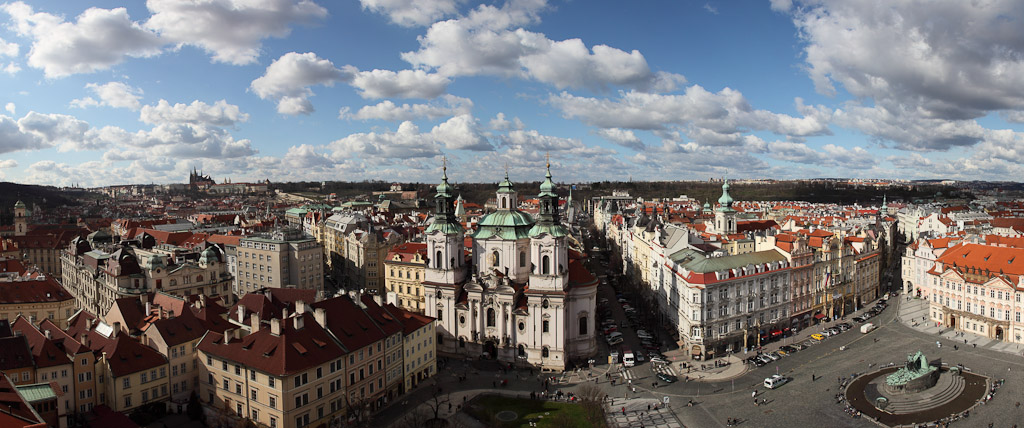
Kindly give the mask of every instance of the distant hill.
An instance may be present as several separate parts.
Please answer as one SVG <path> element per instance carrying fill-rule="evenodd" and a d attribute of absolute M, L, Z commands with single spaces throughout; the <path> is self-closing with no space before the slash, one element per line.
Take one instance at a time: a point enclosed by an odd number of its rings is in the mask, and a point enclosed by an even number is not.
<path fill-rule="evenodd" d="M 0 182 L 0 224 L 11 224 L 13 220 L 13 207 L 18 200 L 22 201 L 31 209 L 35 204 L 45 209 L 67 205 L 75 205 L 79 203 L 71 198 L 66 197 L 62 191 L 55 187 L 49 186 L 28 185 L 9 182 Z"/>

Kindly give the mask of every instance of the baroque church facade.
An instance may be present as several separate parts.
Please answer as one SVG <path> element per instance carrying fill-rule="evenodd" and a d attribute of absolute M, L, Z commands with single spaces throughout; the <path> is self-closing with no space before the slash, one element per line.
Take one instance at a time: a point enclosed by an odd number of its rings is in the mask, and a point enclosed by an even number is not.
<path fill-rule="evenodd" d="M 466 231 L 454 212 L 454 196 L 445 171 L 436 192 L 434 221 L 425 231 L 428 250 L 428 260 L 423 283 L 426 313 L 437 317 L 437 351 L 474 357 L 482 355 L 505 362 L 560 371 L 575 363 L 583 363 L 597 351 L 595 330 L 597 278 L 584 267 L 584 255 L 568 248 L 566 240 L 569 234 L 559 219 L 558 198 L 551 177 L 549 163 L 545 181 L 540 185 L 540 209 L 536 219 L 517 208 L 517 193 L 507 176 L 497 189 L 497 210 L 482 217 L 471 237 L 472 247 L 469 255 L 464 251 Z"/>

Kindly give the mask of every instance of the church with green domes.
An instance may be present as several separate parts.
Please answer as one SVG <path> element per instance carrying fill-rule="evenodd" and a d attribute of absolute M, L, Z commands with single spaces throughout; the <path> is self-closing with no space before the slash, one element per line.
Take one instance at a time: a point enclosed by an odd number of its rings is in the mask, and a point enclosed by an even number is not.
<path fill-rule="evenodd" d="M 545 179 L 537 196 L 541 206 L 536 218 L 518 208 L 518 195 L 507 173 L 496 191 L 497 210 L 482 217 L 470 235 L 471 248 L 467 253 L 466 230 L 456 215 L 454 190 L 448 182 L 446 167 L 437 189 L 433 221 L 425 231 L 429 257 L 423 282 L 426 314 L 437 318 L 437 348 L 439 352 L 477 357 L 482 355 L 500 361 L 549 369 L 562 370 L 573 363 L 584 362 L 597 352 L 595 328 L 597 278 L 583 266 L 584 255 L 569 249 L 566 240 L 569 233 L 560 220 L 558 198 L 548 163 Z"/>

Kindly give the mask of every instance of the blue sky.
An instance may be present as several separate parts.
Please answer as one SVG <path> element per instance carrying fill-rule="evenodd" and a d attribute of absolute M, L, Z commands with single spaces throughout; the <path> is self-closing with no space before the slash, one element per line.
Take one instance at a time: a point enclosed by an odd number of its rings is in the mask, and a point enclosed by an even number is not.
<path fill-rule="evenodd" d="M 1024 9 L 1013 1 L 963 2 L 776 0 L 759 2 L 519 0 L 478 3 L 458 0 L 150 0 L 144 3 L 41 1 L 0 3 L 0 179 L 17 182 L 93 186 L 114 184 L 184 182 L 194 166 L 218 179 L 436 181 L 442 156 L 449 157 L 453 181 L 497 181 L 507 164 L 513 180 L 539 180 L 546 154 L 550 154 L 556 181 L 707 179 L 711 177 L 776 178 L 836 177 L 883 178 L 1017 179 L 1024 170 Z"/>

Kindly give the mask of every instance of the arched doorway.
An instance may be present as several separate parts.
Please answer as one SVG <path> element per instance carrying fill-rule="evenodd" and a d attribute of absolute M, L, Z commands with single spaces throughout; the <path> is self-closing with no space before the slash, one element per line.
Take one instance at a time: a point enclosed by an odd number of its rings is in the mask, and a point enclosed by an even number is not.
<path fill-rule="evenodd" d="M 949 318 L 949 323 L 948 321 L 949 326 L 951 329 L 955 329 L 956 327 L 956 316 L 951 314 Z"/>
<path fill-rule="evenodd" d="M 995 339 L 1000 341 L 1003 340 L 1003 328 L 999 326 L 995 326 Z"/>
<path fill-rule="evenodd" d="M 495 341 L 491 340 L 487 340 L 484 345 L 484 352 L 489 355 L 487 356 L 492 359 L 496 358 L 497 353 L 497 349 Z"/>

